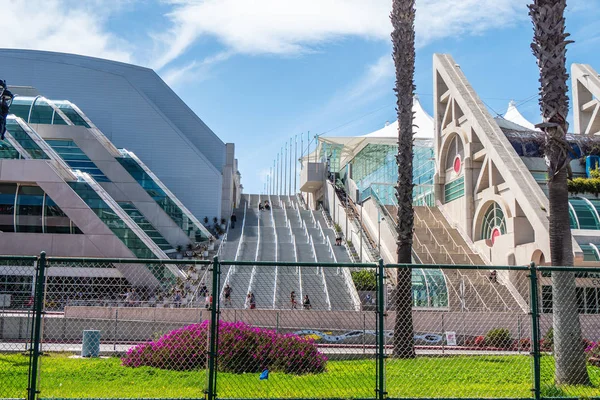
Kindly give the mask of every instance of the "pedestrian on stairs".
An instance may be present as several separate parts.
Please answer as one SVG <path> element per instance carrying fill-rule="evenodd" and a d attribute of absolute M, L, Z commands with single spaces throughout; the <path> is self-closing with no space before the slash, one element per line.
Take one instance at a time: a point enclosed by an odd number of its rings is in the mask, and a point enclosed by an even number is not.
<path fill-rule="evenodd" d="M 224 305 L 227 306 L 231 306 L 231 297 L 232 289 L 229 284 L 227 284 L 224 289 L 223 294 L 224 292 Z"/>
<path fill-rule="evenodd" d="M 311 308 L 311 304 L 308 295 L 305 295 L 303 301 L 303 308 L 306 310 L 310 310 Z"/>
<path fill-rule="evenodd" d="M 231 229 L 233 229 L 235 228 L 235 224 L 237 220 L 237 218 L 235 214 L 235 212 L 231 214 L 230 221 Z"/>
<path fill-rule="evenodd" d="M 292 291 L 290 295 L 291 301 L 291 309 L 297 309 L 297 303 L 296 298 L 295 291 Z"/>

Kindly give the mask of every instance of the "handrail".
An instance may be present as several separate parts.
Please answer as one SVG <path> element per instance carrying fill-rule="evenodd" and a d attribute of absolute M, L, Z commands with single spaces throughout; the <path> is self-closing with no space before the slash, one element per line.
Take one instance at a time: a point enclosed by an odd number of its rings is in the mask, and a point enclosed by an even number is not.
<path fill-rule="evenodd" d="M 300 295 L 300 299 L 303 299 L 302 278 L 302 274 L 301 267 L 297 266 L 296 265 L 296 270 L 298 274 L 299 288 Z M 294 252 L 294 256 L 295 262 L 298 262 L 298 257 L 296 240 L 294 235 L 292 235 L 292 240 Z"/>
<path fill-rule="evenodd" d="M 258 233 L 257 238 L 257 242 L 254 260 L 256 262 L 258 261 L 259 253 L 260 252 L 261 238 L 260 224 L 261 218 L 257 218 L 257 231 Z M 252 286 L 257 272 L 257 266 L 253 265 L 249 281 L 247 294 L 248 294 L 253 291 L 252 290 Z M 259 199 L 260 201 L 260 196 Z"/>
<path fill-rule="evenodd" d="M 308 244 L 308 240 L 309 234 L 306 224 L 304 220 L 300 220 L 302 221 L 302 225 L 306 236 L 307 236 L 307 242 Z"/>
<path fill-rule="evenodd" d="M 324 272 L 323 267 L 317 267 L 317 276 L 319 273 L 319 268 L 320 268 L 321 275 L 323 284 L 324 294 L 325 292 L 326 301 L 328 309 L 329 310 L 331 311 L 332 307 L 331 308 L 331 303 L 329 295 L 327 283 Z M 313 240 L 311 235 L 310 241 L 312 249 L 315 262 L 318 263 L 318 259 L 317 258 Z"/>
<path fill-rule="evenodd" d="M 323 241 L 324 244 L 325 242 L 326 234 L 325 236 L 322 226 L 319 220 L 318 225 L 318 229 L 319 227 L 321 237 Z"/>
<path fill-rule="evenodd" d="M 310 211 L 310 215 L 313 222 L 313 225 L 316 229 L 317 222 L 314 215 L 314 210 L 308 210 Z"/>
<path fill-rule="evenodd" d="M 247 210 L 249 201 L 244 203 L 244 212 L 241 230 L 241 234 L 239 239 L 234 261 L 238 261 L 240 251 L 244 236 L 245 225 L 246 217 Z M 228 270 L 223 286 L 219 295 L 219 298 L 222 298 L 223 294 L 223 290 L 225 286 L 229 283 L 231 276 L 235 271 L 236 265 L 231 265 Z M 212 288 L 213 294 L 216 288 Z"/>
<path fill-rule="evenodd" d="M 287 212 L 287 209 L 285 208 L 283 208 L 284 212 L 286 226 L 291 225 Z"/>

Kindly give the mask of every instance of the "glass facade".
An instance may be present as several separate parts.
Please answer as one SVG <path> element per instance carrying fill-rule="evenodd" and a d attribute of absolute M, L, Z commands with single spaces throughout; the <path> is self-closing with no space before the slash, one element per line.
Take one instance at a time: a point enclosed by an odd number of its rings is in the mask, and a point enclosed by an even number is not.
<path fill-rule="evenodd" d="M 7 119 L 7 130 L 18 144 L 30 155 L 32 159 L 51 159 L 46 153 L 26 131 L 18 122 L 16 119 Z"/>
<path fill-rule="evenodd" d="M 187 214 L 184 210 L 175 203 L 167 194 L 137 162 L 133 157 L 125 156 L 117 159 L 121 164 L 130 174 L 171 218 L 189 237 L 195 237 L 196 242 L 206 239 L 201 230 Z"/>
<path fill-rule="evenodd" d="M 55 110 L 47 101 L 42 98 L 22 97 L 16 97 L 13 102 L 10 108 L 10 113 L 20 117 L 25 121 L 32 124 L 44 124 L 67 125 L 67 123 Z"/>
<path fill-rule="evenodd" d="M 413 307 L 430 307 L 435 308 L 448 307 L 448 292 L 445 279 L 441 270 L 421 269 L 412 269 L 412 287 Z"/>
<path fill-rule="evenodd" d="M 154 227 L 145 217 L 135 206 L 135 205 L 129 202 L 119 202 L 118 204 L 149 237 L 164 251 L 169 251 L 174 249 L 167 241 Z"/>
<path fill-rule="evenodd" d="M 93 161 L 90 160 L 87 156 L 77 145 L 73 140 L 48 139 L 46 141 L 72 169 L 81 171 L 89 174 L 98 182 L 111 182 L 96 165 Z"/>
<path fill-rule="evenodd" d="M 596 246 L 590 243 L 591 244 L 579 244 L 579 245 L 583 252 L 584 256 L 584 261 L 600 261 L 600 255 Z"/>
<path fill-rule="evenodd" d="M 494 235 L 494 231 L 497 231 L 501 235 L 506 234 L 506 223 L 504 215 L 502 210 L 500 206 L 495 202 L 489 206 L 484 215 L 480 239 L 493 239 Z"/>
<path fill-rule="evenodd" d="M 337 144 L 333 144 L 325 142 L 321 142 L 319 150 L 319 159 L 325 162 L 329 159 L 330 171 L 335 173 L 340 172 L 341 167 L 340 162 L 343 145 Z"/>
<path fill-rule="evenodd" d="M 4 141 L 0 141 L 0 159 L 19 159 L 21 158 L 21 154 L 14 147 L 9 141 L 6 137 Z"/>
<path fill-rule="evenodd" d="M 106 225 L 134 254 L 137 258 L 152 259 L 158 258 L 136 234 L 94 190 L 87 182 L 81 181 L 75 182 L 68 182 L 71 187 L 91 209 Z"/>
<path fill-rule="evenodd" d="M 68 234 L 81 234 L 81 231 L 40 187 L 33 185 L 23 185 L 15 183 L 8 183 L 4 182 L 0 184 L 0 231 L 5 232 L 55 233 Z"/>
<path fill-rule="evenodd" d="M 600 207 L 600 201 L 595 199 L 588 199 L 573 197 L 575 198 L 569 198 L 570 210 L 570 217 L 571 229 L 583 229 L 600 230 L 600 222 L 598 216 L 598 210 Z"/>
<path fill-rule="evenodd" d="M 383 204 L 388 205 L 396 204 L 395 191 L 394 186 L 397 181 L 397 174 L 398 168 L 396 163 L 397 145 L 368 144 L 352 159 L 352 177 L 361 193 L 369 188 L 377 194 Z M 413 164 L 413 180 L 415 187 L 413 193 L 415 205 L 424 204 L 433 205 L 433 179 L 435 168 L 434 154 L 431 146 L 415 141 Z"/>
<path fill-rule="evenodd" d="M 79 126 L 83 126 L 87 128 L 91 128 L 91 127 L 72 105 L 69 101 L 53 101 L 54 105 L 60 109 L 69 119 L 74 125 Z"/>

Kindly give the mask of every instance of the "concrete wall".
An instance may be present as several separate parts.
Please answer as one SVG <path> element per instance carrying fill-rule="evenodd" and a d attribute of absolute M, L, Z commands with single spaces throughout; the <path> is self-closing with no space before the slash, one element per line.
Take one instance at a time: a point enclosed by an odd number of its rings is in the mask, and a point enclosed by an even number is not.
<path fill-rule="evenodd" d="M 66 99 L 75 103 L 116 146 L 133 151 L 169 188 L 199 220 L 206 215 L 221 217 L 222 169 L 225 163 L 225 145 L 175 93 L 150 69 L 106 60 L 67 54 L 38 51 L 1 49 L 0 54 L 3 61 L 3 78 L 13 85 L 34 86 L 43 95 L 51 99 Z"/>

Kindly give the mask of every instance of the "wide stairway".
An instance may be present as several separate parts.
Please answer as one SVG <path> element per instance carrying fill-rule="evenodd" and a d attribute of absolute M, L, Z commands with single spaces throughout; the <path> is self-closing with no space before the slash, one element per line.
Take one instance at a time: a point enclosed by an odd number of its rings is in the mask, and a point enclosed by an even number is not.
<path fill-rule="evenodd" d="M 304 209 L 295 196 L 271 196 L 246 194 L 236 212 L 237 223 L 234 229 L 229 229 L 221 254 L 220 260 L 255 261 L 309 262 L 318 265 L 309 267 L 287 266 L 222 266 L 222 276 L 223 288 L 227 283 L 232 289 L 231 302 L 225 302 L 222 287 L 220 294 L 222 307 L 245 308 L 247 294 L 254 293 L 257 309 L 291 309 L 291 292 L 294 291 L 298 309 L 302 309 L 302 300 L 307 294 L 310 301 L 312 310 L 360 310 L 360 303 L 348 269 L 340 267 L 321 267 L 317 263 L 352 262 L 344 246 L 335 246 L 335 233 L 326 225 L 321 212 Z M 272 210 L 259 210 L 258 204 L 269 200 Z"/>

